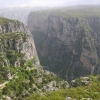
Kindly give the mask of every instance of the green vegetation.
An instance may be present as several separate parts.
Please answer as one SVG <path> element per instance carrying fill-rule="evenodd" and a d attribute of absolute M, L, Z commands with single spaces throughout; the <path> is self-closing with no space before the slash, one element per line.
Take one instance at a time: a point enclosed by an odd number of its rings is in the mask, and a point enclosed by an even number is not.
<path fill-rule="evenodd" d="M 69 89 L 61 90 L 53 92 L 46 93 L 45 95 L 42 95 L 38 93 L 36 94 L 34 94 L 25 100 L 64 100 L 68 97 L 69 97 L 73 98 L 70 100 L 74 100 L 74 99 L 78 100 L 82 100 L 82 98 L 91 98 L 93 100 L 99 100 L 100 98 L 100 75 L 97 76 L 90 76 L 90 77 L 92 80 L 92 84 L 88 85 L 89 86 L 84 86 L 72 87 Z M 87 100 L 89 99 L 85 99 L 83 100 Z"/>
<path fill-rule="evenodd" d="M 11 24 L 12 23 L 13 25 L 18 25 L 18 26 L 22 24 L 24 26 L 25 25 L 17 20 L 11 20 L 7 18 L 0 17 L 0 25 L 3 28 L 3 27 L 8 27 L 10 23 Z M 1 30 L 0 30 L 1 31 Z M 1 33 L 1 32 L 0 33 Z"/>
<path fill-rule="evenodd" d="M 29 61 L 24 64 L 24 66 L 18 67 L 13 67 L 13 72 L 15 72 L 14 75 L 13 79 L 10 80 L 6 86 L 6 87 L 3 88 L 1 92 L 2 96 L 1 94 L 1 98 L 3 95 L 6 95 L 10 97 L 15 100 L 23 100 L 27 97 L 33 93 L 35 93 L 39 91 L 45 93 L 43 92 L 48 91 L 49 87 L 49 83 L 53 81 L 56 82 L 54 86 L 52 83 L 52 89 L 53 87 L 55 91 L 58 88 L 66 88 L 67 82 L 61 81 L 63 80 L 57 77 L 53 74 L 49 72 L 48 71 L 48 75 L 46 70 L 45 72 L 41 67 L 38 66 L 35 67 L 34 62 L 33 63 L 31 62 L 35 59 L 33 59 Z M 38 69 L 36 68 L 38 67 Z"/>
<path fill-rule="evenodd" d="M 0 24 L 3 25 L 8 24 L 10 22 L 14 22 L 14 20 L 7 19 L 7 18 L 0 17 Z"/>
<path fill-rule="evenodd" d="M 90 6 L 92 7 L 73 7 L 69 8 L 71 7 L 66 7 L 55 9 L 53 9 L 41 11 L 34 12 L 34 14 L 39 14 L 43 16 L 45 18 L 47 18 L 51 13 L 52 17 L 53 15 L 56 16 L 60 16 L 64 18 L 78 18 L 83 19 L 87 17 L 93 16 L 98 17 L 100 17 L 100 7 L 98 7 L 92 6 L 94 7 Z"/>
<path fill-rule="evenodd" d="M 25 54 L 22 53 L 23 47 L 23 43 L 28 41 L 26 33 L 20 32 L 16 32 L 10 33 L 10 32 L 8 33 L 9 30 L 5 30 L 8 31 L 3 33 L 1 29 L 0 36 L 0 99 L 6 100 L 8 96 L 11 100 L 25 100 L 25 98 L 34 93 L 39 92 L 43 93 L 47 91 L 54 91 L 58 89 L 63 89 L 68 87 L 68 83 L 59 78 L 55 75 L 52 73 L 42 69 L 42 67 L 38 65 L 36 65 L 36 59 L 34 58 L 27 61 L 25 58 Z M 6 25 L 10 25 L 7 23 L 13 22 L 13 25 L 16 27 L 20 25 L 20 22 L 16 23 L 18 22 L 10 20 L 4 18 L 0 18 L 0 24 L 2 29 L 9 26 Z"/>
<path fill-rule="evenodd" d="M 2 83 L 7 80 L 9 79 L 8 76 L 9 73 L 11 73 L 11 75 L 15 73 L 14 66 L 15 66 L 15 62 L 18 60 L 21 66 L 22 65 L 23 65 L 25 61 L 24 58 L 24 54 L 22 53 L 20 53 L 21 47 L 18 52 L 16 49 L 17 48 L 12 47 L 17 44 L 17 41 L 26 37 L 27 36 L 23 33 L 8 33 L 4 34 L 0 33 L 0 83 Z"/>
<path fill-rule="evenodd" d="M 27 38 L 27 36 L 23 33 L 19 33 L 15 32 L 17 33 L 12 33 L 0 34 L 0 47 L 1 45 L 0 52 L 0 84 L 2 84 L 6 82 L 8 82 L 9 83 L 5 84 L 7 86 L 1 87 L 0 88 L 0 98 L 6 99 L 7 98 L 3 97 L 4 95 L 9 97 L 14 100 L 23 100 L 27 97 L 33 93 L 36 93 L 38 91 L 44 92 L 47 91 L 51 91 L 48 89 L 52 88 L 54 90 L 58 89 L 63 88 L 63 89 L 67 87 L 68 83 L 63 81 L 63 80 L 55 76 L 53 73 L 49 72 L 46 71 L 42 69 L 42 67 L 35 65 L 35 58 L 31 59 L 28 61 L 27 62 L 24 58 L 25 54 L 21 53 L 21 43 L 25 42 Z M 14 48 L 16 47 L 15 46 L 16 44 L 19 49 Z M 49 85 L 50 84 L 52 85 Z"/>
<path fill-rule="evenodd" d="M 26 34 L 20 32 L 14 32 L 16 33 L 12 33 L 0 34 L 0 99 L 6 100 L 6 96 L 13 100 L 67 100 L 68 97 L 72 98 L 72 100 L 82 100 L 82 98 L 86 98 L 84 100 L 88 100 L 87 98 L 90 98 L 94 100 L 100 100 L 100 75 L 94 76 L 89 76 L 92 80 L 91 84 L 87 85 L 83 84 L 80 82 L 80 78 L 75 80 L 77 80 L 77 84 L 75 84 L 75 86 L 68 89 L 68 83 L 57 77 L 52 73 L 45 70 L 43 70 L 41 66 L 35 65 L 35 58 L 31 59 L 27 62 L 24 58 L 25 54 L 21 53 L 22 45 L 21 43 L 25 42 L 27 38 Z M 83 19 L 79 20 L 81 21 L 82 29 L 84 29 L 76 33 L 80 35 L 79 36 L 75 44 L 77 49 L 76 51 L 80 54 L 73 56 L 73 53 L 69 51 L 67 50 L 70 48 L 66 48 L 67 46 L 59 41 L 57 41 L 57 38 L 47 39 L 47 36 L 43 33 L 39 34 L 41 33 L 36 34 L 36 40 L 40 40 L 35 44 L 38 45 L 41 51 L 42 51 L 43 46 L 44 46 L 48 45 L 47 51 L 51 52 L 50 53 L 50 54 L 48 53 L 48 59 L 44 58 L 40 55 L 39 54 L 41 62 L 45 65 L 50 65 L 54 64 L 51 70 L 62 76 L 64 79 L 67 77 L 63 76 L 67 74 L 69 76 L 73 75 L 73 71 L 74 63 L 78 62 L 80 59 L 81 54 L 82 50 L 82 38 L 84 38 L 84 42 L 87 42 L 85 43 L 90 45 L 89 46 L 95 53 L 95 43 L 94 45 L 95 40 L 94 39 L 90 33 L 92 31 L 88 24 L 84 23 L 88 20 L 84 20 L 84 16 L 85 17 L 91 16 L 93 11 L 94 16 L 97 16 L 97 12 L 94 13 L 95 9 L 94 10 L 88 14 L 89 11 L 85 9 L 86 10 L 80 9 L 82 10 L 70 9 L 67 10 L 63 8 L 63 9 L 59 10 L 59 13 L 57 9 L 52 13 L 54 17 L 60 15 L 66 18 L 72 17 L 73 18 L 79 17 Z M 77 67 L 74 74 L 77 75 L 74 77 L 78 77 L 82 74 L 83 69 L 80 67 L 81 65 L 78 67 L 80 68 Z M 0 24 L 5 25 L 10 22 L 9 21 L 8 19 L 2 19 L 4 18 L 0 19 Z M 49 13 L 47 10 L 47 13 L 43 11 L 42 13 L 46 13 L 42 15 L 44 16 L 48 16 L 51 11 L 51 9 Z M 46 40 L 47 44 L 43 45 L 45 41 L 43 40 Z M 70 25 L 71 24 L 70 19 L 69 20 L 68 19 Z M 51 54 L 55 54 L 57 55 L 53 56 Z M 18 48 L 16 49 L 15 44 Z M 68 51 L 67 54 L 66 55 L 66 51 Z M 5 82 L 6 84 L 2 86 Z M 39 14 L 42 12 L 38 12 Z M 85 74 L 86 72 L 84 68 Z M 56 66 L 56 68 L 53 67 Z M 71 63 L 74 62 L 73 64 Z"/>

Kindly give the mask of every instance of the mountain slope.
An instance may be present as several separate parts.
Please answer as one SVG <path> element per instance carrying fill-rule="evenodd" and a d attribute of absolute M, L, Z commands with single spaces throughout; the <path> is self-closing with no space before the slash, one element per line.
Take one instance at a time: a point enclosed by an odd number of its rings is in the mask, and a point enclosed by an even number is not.
<path fill-rule="evenodd" d="M 15 20 L 11 20 L 4 18 L 0 18 L 0 99 L 9 100 L 24 100 L 26 96 L 27 97 L 33 93 L 39 92 L 43 93 L 47 91 L 52 91 L 60 89 L 68 88 L 69 87 L 68 83 L 59 78 L 55 75 L 52 73 L 45 70 L 40 66 L 39 61 L 35 47 L 34 41 L 32 36 L 30 32 L 27 27 L 24 26 L 23 23 L 20 22 Z"/>
<path fill-rule="evenodd" d="M 25 54 L 25 58 L 23 59 L 28 60 L 29 60 L 33 58 L 33 55 L 37 60 L 38 65 L 39 63 L 39 62 L 37 54 L 35 47 L 34 41 L 32 36 L 28 28 L 24 26 L 24 24 L 16 20 L 9 20 L 5 18 L 0 18 L 0 29 L 1 37 L 0 35 L 1 41 L 2 41 L 1 46 L 5 46 L 6 48 L 8 45 L 8 48 L 12 49 L 19 53 L 19 52 Z M 2 51 L 6 52 L 2 49 L 5 49 L 1 47 L 1 51 L 4 52 Z"/>
<path fill-rule="evenodd" d="M 0 18 L 0 63 L 1 67 L 0 68 L 1 76 L 0 80 L 1 79 L 0 83 L 2 83 L 4 78 L 4 80 L 6 80 L 12 78 L 12 76 L 9 69 L 9 66 L 13 66 L 18 67 L 16 66 L 20 67 L 23 63 L 24 65 L 24 62 L 29 60 L 33 58 L 34 57 L 36 58 L 36 62 L 35 62 L 38 66 L 39 64 L 39 62 L 37 54 L 35 47 L 35 46 L 32 36 L 30 32 L 21 22 L 13 20 L 6 19 L 4 18 Z"/>
<path fill-rule="evenodd" d="M 37 94 L 33 94 L 33 95 L 25 99 L 26 100 L 99 100 L 100 98 L 100 88 L 99 90 L 100 86 L 100 75 L 98 76 L 90 76 L 88 77 L 92 79 L 92 81 L 90 85 L 86 86 L 83 84 L 83 86 L 72 87 L 69 89 L 62 90 L 58 91 L 54 92 L 56 91 L 50 93 L 46 93 L 46 95 L 44 95 L 44 96 L 38 93 Z M 79 79 L 78 79 L 76 80 L 81 80 Z"/>
<path fill-rule="evenodd" d="M 65 8 L 53 10 L 48 10 L 35 12 L 31 12 L 29 15 L 28 20 L 28 26 L 34 37 L 36 47 L 40 61 L 41 64 L 47 69 L 54 72 L 55 73 L 66 80 L 71 81 L 71 80 L 80 76 L 91 75 L 89 74 L 99 73 L 100 71 L 99 63 L 100 55 L 99 51 L 100 47 L 99 43 L 100 31 L 100 7 L 94 7 L 86 7 L 72 8 Z"/>

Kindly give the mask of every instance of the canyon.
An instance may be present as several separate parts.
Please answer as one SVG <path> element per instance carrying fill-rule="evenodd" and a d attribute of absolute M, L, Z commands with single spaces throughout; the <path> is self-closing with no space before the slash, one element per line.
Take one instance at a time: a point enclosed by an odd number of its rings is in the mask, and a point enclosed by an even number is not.
<path fill-rule="evenodd" d="M 100 92 L 99 88 L 100 84 L 100 30 L 100 6 L 72 6 L 74 7 L 54 8 L 49 8 L 45 7 L 41 8 L 23 7 L 3 9 L 0 9 L 0 67 L 0 100 L 4 99 L 5 100 L 67 100 L 71 99 L 76 100 L 100 100 Z"/>
<path fill-rule="evenodd" d="M 87 76 L 85 75 L 95 74 L 100 72 L 100 66 L 99 62 L 100 56 L 99 50 L 100 46 L 100 38 L 100 22 L 99 7 L 95 8 L 81 8 L 81 10 L 79 6 L 79 8 L 71 9 L 64 8 L 60 9 L 48 10 L 33 12 L 30 13 L 28 17 L 28 24 L 27 24 L 34 37 L 34 39 L 36 46 L 37 51 L 40 61 L 41 65 L 43 65 L 45 69 L 49 70 L 53 72 L 60 77 L 68 81 L 72 81 L 71 80 L 81 76 Z"/>

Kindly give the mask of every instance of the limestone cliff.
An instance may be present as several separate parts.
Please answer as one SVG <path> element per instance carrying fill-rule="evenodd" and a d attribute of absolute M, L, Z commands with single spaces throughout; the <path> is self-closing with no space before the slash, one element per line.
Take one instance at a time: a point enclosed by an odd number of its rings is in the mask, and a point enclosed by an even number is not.
<path fill-rule="evenodd" d="M 77 77 L 81 76 L 85 76 L 90 74 L 99 73 L 100 71 L 99 63 L 100 55 L 99 51 L 100 47 L 99 43 L 100 43 L 99 39 L 100 35 L 100 20 L 99 11 L 96 7 L 96 9 L 89 8 L 87 11 L 87 9 L 83 9 L 79 10 L 80 9 L 72 10 L 74 9 L 70 10 L 63 9 L 48 11 L 36 12 L 32 12 L 29 14 L 28 21 L 28 26 L 33 34 L 36 45 L 36 47 L 39 57 L 40 61 L 43 66 L 46 66 L 47 69 L 52 71 L 56 73 L 57 75 L 66 79 L 70 81 L 71 80 Z"/>
<path fill-rule="evenodd" d="M 0 99 L 11 100 L 25 100 L 25 98 L 34 93 L 39 92 L 43 93 L 43 94 L 47 91 L 53 91 L 61 89 L 68 88 L 69 86 L 69 84 L 56 76 L 56 75 L 51 72 L 45 70 L 40 66 L 34 42 L 33 37 L 27 27 L 24 26 L 23 23 L 20 22 L 15 20 L 11 20 L 3 18 L 0 18 Z"/>
<path fill-rule="evenodd" d="M 35 47 L 35 46 L 32 34 L 31 33 L 28 28 L 24 26 L 24 24 L 16 20 L 9 20 L 4 18 L 0 18 L 0 33 L 4 34 L 11 33 L 12 35 L 15 34 L 20 34 L 23 36 L 18 38 L 17 36 L 17 40 L 15 37 L 15 39 L 11 39 L 6 41 L 5 42 L 9 43 L 4 45 L 8 45 L 13 49 L 18 52 L 20 52 L 24 54 L 25 54 L 25 60 L 29 60 L 33 58 L 34 56 L 37 60 L 37 64 L 39 64 L 39 62 L 37 54 Z"/>
<path fill-rule="evenodd" d="M 0 79 L 1 80 L 0 83 L 2 83 L 7 80 L 10 79 L 12 79 L 12 76 L 16 73 L 12 73 L 11 71 L 11 66 L 13 66 L 12 68 L 14 67 L 18 67 L 23 66 L 25 62 L 34 58 L 35 58 L 35 62 L 33 62 L 37 65 L 39 65 L 39 62 L 34 42 L 33 37 L 27 27 L 24 26 L 24 24 L 16 20 L 11 20 L 4 18 L 0 18 L 0 76 L 1 74 Z"/>

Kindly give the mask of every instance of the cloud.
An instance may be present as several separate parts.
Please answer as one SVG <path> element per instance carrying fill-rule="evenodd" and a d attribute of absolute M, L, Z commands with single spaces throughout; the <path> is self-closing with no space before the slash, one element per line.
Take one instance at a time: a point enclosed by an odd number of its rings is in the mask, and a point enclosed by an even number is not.
<path fill-rule="evenodd" d="M 63 0 L 47 0 L 49 1 L 45 0 L 32 0 L 30 1 L 25 5 L 34 6 L 49 6 L 53 7 L 54 6 L 58 6 L 62 5 L 67 1 L 65 0 L 61 1 Z"/>
<path fill-rule="evenodd" d="M 86 4 L 84 5 L 89 4 L 100 4 L 100 0 L 0 0 L 0 7 L 3 8 L 1 7 L 6 7 L 21 6 L 47 6 L 52 7 L 61 6 L 65 6 L 78 5 L 82 5 Z"/>
<path fill-rule="evenodd" d="M 28 0 L 0 0 L 0 7 L 8 7 L 19 6 L 23 3 L 30 1 Z"/>

